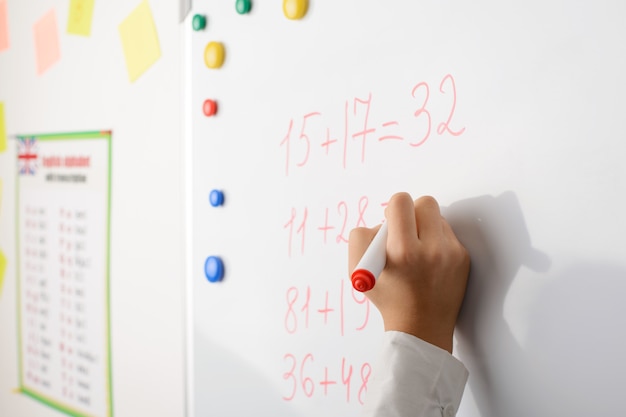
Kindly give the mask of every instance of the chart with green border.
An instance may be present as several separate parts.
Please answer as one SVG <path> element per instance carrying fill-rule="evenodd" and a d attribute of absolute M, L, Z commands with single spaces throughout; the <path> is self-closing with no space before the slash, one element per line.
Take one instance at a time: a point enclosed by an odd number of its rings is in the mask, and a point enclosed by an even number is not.
<path fill-rule="evenodd" d="M 25 135 L 17 135 L 16 234 L 17 298 L 19 374 L 19 392 L 73 417 L 111 417 L 113 413 L 110 330 L 110 279 L 111 131 L 92 131 L 88 132 Z"/>

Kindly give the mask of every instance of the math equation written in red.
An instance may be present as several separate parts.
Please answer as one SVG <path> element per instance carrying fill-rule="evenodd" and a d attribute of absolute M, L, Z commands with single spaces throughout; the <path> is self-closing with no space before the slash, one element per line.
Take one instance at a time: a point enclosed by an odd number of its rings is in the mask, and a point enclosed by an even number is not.
<path fill-rule="evenodd" d="M 457 103 L 457 90 L 454 78 L 451 74 L 447 74 L 437 84 L 437 89 L 431 93 L 431 85 L 425 81 L 417 82 L 411 89 L 410 94 L 415 103 L 414 108 L 410 109 L 399 118 L 391 118 L 376 125 L 370 125 L 372 105 L 374 101 L 373 93 L 344 100 L 342 112 L 343 126 L 330 126 L 322 112 L 314 110 L 290 119 L 286 124 L 285 135 L 279 140 L 279 145 L 283 150 L 285 164 L 284 172 L 287 177 L 295 170 L 314 165 L 316 160 L 337 156 L 342 168 L 347 170 L 350 157 L 356 155 L 360 163 L 365 163 L 370 152 L 375 151 L 388 142 L 403 142 L 410 148 L 419 148 L 432 138 L 445 136 L 460 137 L 465 131 L 465 127 L 455 126 L 454 120 Z M 433 94 L 445 95 L 448 99 L 447 108 L 443 109 L 432 105 L 431 98 Z"/>
<path fill-rule="evenodd" d="M 333 165 L 348 176 L 351 170 L 363 164 L 392 143 L 403 152 L 419 152 L 430 141 L 461 138 L 467 130 L 457 119 L 457 87 L 453 75 L 447 74 L 434 81 L 417 81 L 406 90 L 413 106 L 391 118 L 375 113 L 383 106 L 372 93 L 347 99 L 333 112 L 323 112 L 314 108 L 285 122 L 284 135 L 278 141 L 276 149 L 282 157 L 284 175 L 290 183 L 312 174 Z M 343 271 L 334 274 L 338 279 L 322 282 L 287 278 L 282 294 L 282 327 L 290 342 L 282 352 L 282 367 L 278 371 L 282 379 L 282 400 L 289 402 L 294 401 L 319 400 L 327 397 L 342 398 L 349 404 L 360 406 L 364 402 L 372 369 L 368 355 L 357 355 L 349 348 L 353 339 L 377 333 L 371 325 L 375 311 L 366 295 L 353 289 Z M 306 262 L 322 248 L 346 250 L 350 232 L 355 227 L 372 227 L 384 220 L 383 212 L 389 201 L 369 194 L 334 197 L 316 194 L 317 190 L 311 190 L 312 199 L 284 205 L 280 234 L 282 250 L 286 260 Z M 339 337 L 348 343 L 337 343 L 337 351 L 332 356 L 308 346 L 311 335 L 332 340 Z"/>

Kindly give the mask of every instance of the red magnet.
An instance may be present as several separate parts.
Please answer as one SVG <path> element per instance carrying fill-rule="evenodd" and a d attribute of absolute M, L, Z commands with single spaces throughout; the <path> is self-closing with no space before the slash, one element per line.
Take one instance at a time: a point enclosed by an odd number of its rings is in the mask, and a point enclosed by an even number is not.
<path fill-rule="evenodd" d="M 217 111 L 217 102 L 213 100 L 209 99 L 208 99 L 204 101 L 203 106 L 203 113 L 208 117 L 215 115 Z"/>

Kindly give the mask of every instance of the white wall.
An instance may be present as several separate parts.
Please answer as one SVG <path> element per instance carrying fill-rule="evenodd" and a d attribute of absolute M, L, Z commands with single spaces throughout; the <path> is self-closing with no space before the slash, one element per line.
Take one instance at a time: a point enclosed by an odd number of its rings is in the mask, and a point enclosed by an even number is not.
<path fill-rule="evenodd" d="M 69 0 L 8 1 L 10 48 L 0 53 L 0 102 L 4 102 L 7 134 L 49 133 L 108 129 L 113 130 L 111 220 L 111 335 L 114 415 L 118 417 L 130 416 L 180 416 L 184 415 L 183 316 L 183 239 L 181 99 L 181 50 L 178 2 L 161 0 L 149 0 L 156 25 L 161 48 L 161 58 L 134 83 L 129 82 L 117 26 L 140 4 L 140 0 L 124 1 L 120 0 L 96 1 L 91 36 L 87 37 L 68 35 L 66 31 Z M 9 149 L 0 155 L 0 177 L 4 183 L 0 214 L 0 246 L 9 261 L 0 300 L 0 416 L 57 416 L 58 412 L 13 391 L 18 386 L 15 257 L 15 144 L 10 140 Z M 51 8 L 55 8 L 60 36 L 61 60 L 41 76 L 36 73 L 33 33 L 33 24 Z"/>

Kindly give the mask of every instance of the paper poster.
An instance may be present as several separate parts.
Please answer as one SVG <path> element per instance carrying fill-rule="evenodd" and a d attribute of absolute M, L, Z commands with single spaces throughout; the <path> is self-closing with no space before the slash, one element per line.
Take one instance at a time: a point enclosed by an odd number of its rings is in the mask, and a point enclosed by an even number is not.
<path fill-rule="evenodd" d="M 19 340 L 19 383 L 21 392 L 47 405 L 76 417 L 108 417 L 112 416 L 109 310 L 109 229 L 110 207 L 110 132 L 89 132 L 83 133 L 30 136 L 18 136 L 17 227 L 18 324 Z"/>
<path fill-rule="evenodd" d="M 7 1 L 5 0 L 0 0 L 0 52 L 9 48 L 9 37 L 8 24 Z"/>
<path fill-rule="evenodd" d="M 133 82 L 137 79 L 151 66 L 160 58 L 161 52 L 155 24 L 153 18 L 149 5 L 147 1 L 143 1 L 119 26 L 119 31 L 130 81 Z"/>
<path fill-rule="evenodd" d="M 37 74 L 41 75 L 45 72 L 60 59 L 60 48 L 58 28 L 55 10 L 51 9 L 33 26 L 35 46 Z"/>
<path fill-rule="evenodd" d="M 0 102 L 0 153 L 6 151 L 7 147 L 7 138 L 5 121 L 4 108 L 4 103 Z"/>
<path fill-rule="evenodd" d="M 94 4 L 94 0 L 70 0 L 68 21 L 67 28 L 67 33 L 76 35 L 89 36 L 91 32 L 92 19 Z"/>

